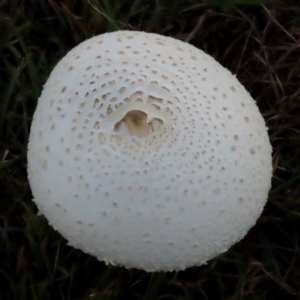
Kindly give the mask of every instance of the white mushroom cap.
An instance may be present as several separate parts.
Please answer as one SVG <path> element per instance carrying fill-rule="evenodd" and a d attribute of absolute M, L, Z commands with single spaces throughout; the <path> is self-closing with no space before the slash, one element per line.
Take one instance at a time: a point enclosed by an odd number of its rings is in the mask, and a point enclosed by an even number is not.
<path fill-rule="evenodd" d="M 95 256 L 105 262 L 152 271 L 161 270 L 165 271 L 180 270 L 205 263 L 239 241 L 256 222 L 267 200 L 271 177 L 271 148 L 265 123 L 253 99 L 233 75 L 210 56 L 190 45 L 172 38 L 143 32 L 119 31 L 94 37 L 82 43 L 69 52 L 57 65 L 49 77 L 38 103 L 32 124 L 28 149 L 28 172 L 35 203 L 51 225 L 65 237 L 71 245 Z"/>

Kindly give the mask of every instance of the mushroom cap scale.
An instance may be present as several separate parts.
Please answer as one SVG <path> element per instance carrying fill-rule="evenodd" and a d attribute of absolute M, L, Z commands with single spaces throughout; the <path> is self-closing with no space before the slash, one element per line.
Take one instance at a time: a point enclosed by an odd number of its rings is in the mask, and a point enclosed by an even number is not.
<path fill-rule="evenodd" d="M 44 87 L 33 118 L 28 148 L 28 175 L 35 202 L 39 210 L 48 220 L 73 246 L 110 263 L 152 271 L 182 270 L 188 267 L 203 264 L 224 251 L 241 239 L 256 222 L 267 200 L 272 174 L 271 149 L 266 126 L 254 100 L 234 76 L 211 57 L 193 46 L 172 38 L 143 32 L 119 31 L 93 37 L 74 48 L 56 65 Z"/>

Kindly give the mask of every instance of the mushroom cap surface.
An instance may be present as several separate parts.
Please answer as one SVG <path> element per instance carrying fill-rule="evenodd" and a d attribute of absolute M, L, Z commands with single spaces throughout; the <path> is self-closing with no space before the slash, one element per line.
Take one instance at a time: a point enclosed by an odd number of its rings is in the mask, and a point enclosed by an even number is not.
<path fill-rule="evenodd" d="M 272 174 L 271 147 L 265 123 L 254 100 L 234 76 L 211 57 L 193 46 L 172 38 L 150 33 L 129 31 L 117 31 L 96 36 L 81 43 L 60 60 L 50 75 L 40 96 L 31 127 L 28 149 L 28 176 L 34 199 L 39 211 L 48 219 L 49 223 L 65 237 L 73 247 L 78 248 L 108 263 L 152 271 L 171 271 L 204 264 L 210 259 L 226 251 L 235 243 L 243 238 L 259 217 L 267 200 Z"/>

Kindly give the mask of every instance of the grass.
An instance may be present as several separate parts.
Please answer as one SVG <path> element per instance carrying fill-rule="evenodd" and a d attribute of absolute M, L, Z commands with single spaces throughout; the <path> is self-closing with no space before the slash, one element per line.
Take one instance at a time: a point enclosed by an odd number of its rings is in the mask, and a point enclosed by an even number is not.
<path fill-rule="evenodd" d="M 87 1 L 65 0 L 1 0 L 0 5 L 0 218 L 0 299 L 30 300 L 109 299 L 174 299 L 279 300 L 300 299 L 300 99 L 300 4 L 293 0 L 274 0 L 263 4 L 243 5 L 228 5 L 228 1 L 164 0 L 149 1 L 141 0 L 91 0 Z M 187 41 L 204 50 L 233 72 L 257 101 L 267 123 L 273 150 L 274 178 L 269 200 L 257 224 L 242 241 L 234 246 L 226 253 L 211 261 L 207 265 L 175 273 L 148 273 L 105 265 L 94 258 L 70 247 L 60 235 L 47 225 L 45 219 L 36 215 L 36 208 L 32 202 L 26 171 L 26 148 L 31 120 L 39 95 L 49 73 L 61 57 L 70 49 L 85 39 L 98 34 L 119 29 L 133 29 L 159 33 Z"/>

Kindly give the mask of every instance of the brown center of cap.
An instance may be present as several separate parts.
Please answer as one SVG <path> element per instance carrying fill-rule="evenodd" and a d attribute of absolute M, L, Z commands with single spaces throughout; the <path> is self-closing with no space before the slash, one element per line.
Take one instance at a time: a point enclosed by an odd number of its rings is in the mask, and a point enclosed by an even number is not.
<path fill-rule="evenodd" d="M 125 125 L 130 135 L 134 135 L 138 137 L 142 137 L 146 136 L 151 132 L 153 131 L 153 119 L 149 122 L 147 122 L 147 117 L 148 115 L 144 112 L 140 110 L 132 110 L 128 112 L 127 112 L 125 116 L 119 121 L 115 124 L 114 129 L 116 131 L 118 131 L 122 123 Z M 161 120 L 156 119 L 157 121 L 162 122 Z"/>

